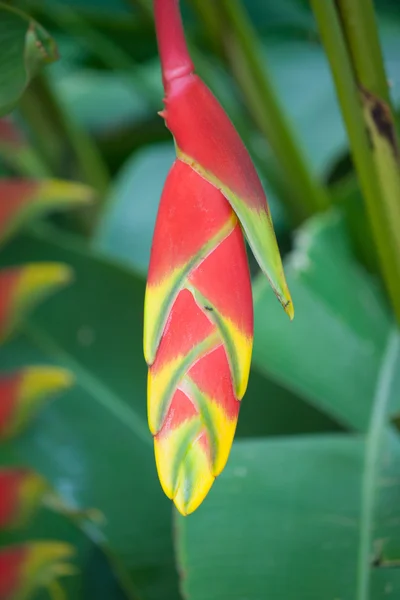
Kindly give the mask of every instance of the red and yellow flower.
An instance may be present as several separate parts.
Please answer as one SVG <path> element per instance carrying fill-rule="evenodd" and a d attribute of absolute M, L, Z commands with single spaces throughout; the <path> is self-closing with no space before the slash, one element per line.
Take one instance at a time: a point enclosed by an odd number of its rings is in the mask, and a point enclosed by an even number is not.
<path fill-rule="evenodd" d="M 183 515 L 193 512 L 199 505 L 226 464 L 234 437 L 240 404 L 247 387 L 253 342 L 253 314 L 251 284 L 243 232 L 257 260 L 288 315 L 293 319 L 293 306 L 287 285 L 264 191 L 250 156 L 234 127 L 214 96 L 195 73 L 186 46 L 177 0 L 154 0 L 155 17 L 165 93 L 163 117 L 175 140 L 177 158 L 167 178 L 161 199 L 154 235 L 145 300 L 144 339 L 144 355 L 149 366 L 148 385 L 148 421 L 154 439 L 157 468 L 162 487 Z"/>

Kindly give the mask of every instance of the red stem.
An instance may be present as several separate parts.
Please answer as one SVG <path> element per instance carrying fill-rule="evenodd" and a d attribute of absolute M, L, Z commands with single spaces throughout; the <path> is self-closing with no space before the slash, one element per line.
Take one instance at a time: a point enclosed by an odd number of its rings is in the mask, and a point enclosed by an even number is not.
<path fill-rule="evenodd" d="M 154 11 L 156 30 L 159 52 L 161 63 L 164 88 L 166 91 L 173 79 L 188 75 L 194 71 L 194 67 L 189 54 L 185 38 L 179 7 L 179 0 L 154 0 Z"/>

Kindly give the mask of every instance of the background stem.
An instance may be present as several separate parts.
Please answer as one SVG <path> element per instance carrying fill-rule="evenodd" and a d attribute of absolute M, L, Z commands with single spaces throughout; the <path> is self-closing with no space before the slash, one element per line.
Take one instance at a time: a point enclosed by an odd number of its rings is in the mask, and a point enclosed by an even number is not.
<path fill-rule="evenodd" d="M 390 103 L 389 92 L 378 34 L 374 9 L 372 0 L 337 0 L 339 12 L 355 71 L 357 80 L 369 91 L 378 96 L 388 104 Z"/>
<path fill-rule="evenodd" d="M 20 112 L 27 123 L 35 140 L 35 145 L 39 148 L 44 159 L 54 175 L 60 176 L 61 163 L 68 159 L 68 150 L 71 155 L 71 169 L 74 175 L 93 187 L 102 196 L 108 188 L 109 177 L 107 168 L 96 145 L 88 134 L 76 124 L 74 120 L 63 106 L 61 100 L 45 75 L 41 74 L 34 79 L 20 103 Z"/>
<path fill-rule="evenodd" d="M 383 188 L 377 172 L 370 140 L 368 134 L 354 72 L 337 10 L 333 2 L 322 2 L 318 0 L 310 0 L 318 25 L 322 41 L 329 60 L 337 92 L 349 138 L 351 150 L 358 175 L 375 243 L 379 256 L 381 272 L 390 298 L 398 320 L 400 321 L 400 255 L 398 239 L 391 217 L 390 199 Z"/>
<path fill-rule="evenodd" d="M 219 5 L 221 23 L 223 19 L 225 31 L 228 27 L 229 33 L 226 38 L 226 49 L 231 65 L 232 71 L 260 129 L 268 140 L 278 160 L 285 172 L 289 173 L 292 185 L 292 204 L 288 207 L 296 223 L 318 211 L 326 209 L 329 205 L 329 199 L 325 189 L 313 176 L 307 164 L 294 132 L 281 107 L 274 90 L 263 59 L 262 51 L 257 42 L 257 38 L 249 19 L 239 0 L 220 0 Z"/>

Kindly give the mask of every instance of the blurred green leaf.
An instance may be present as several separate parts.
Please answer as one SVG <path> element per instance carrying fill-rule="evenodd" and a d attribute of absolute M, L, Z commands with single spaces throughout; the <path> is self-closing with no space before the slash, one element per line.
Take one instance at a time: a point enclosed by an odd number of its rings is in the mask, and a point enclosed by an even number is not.
<path fill-rule="evenodd" d="M 146 98 L 141 94 L 139 87 L 135 89 L 124 77 L 112 72 L 84 69 L 60 75 L 56 80 L 56 89 L 69 107 L 76 120 L 90 130 L 98 132 L 122 126 L 127 123 L 139 122 L 151 114 Z M 163 94 L 160 90 L 160 99 Z"/>
<path fill-rule="evenodd" d="M 96 13 L 101 12 L 108 16 L 109 15 L 122 14 L 124 15 L 129 14 L 129 5 L 122 0 L 56 0 L 61 5 L 67 5 L 68 7 L 72 7 L 78 10 L 92 12 Z M 52 0 L 46 0 L 51 3 Z M 46 2 L 42 3 L 46 5 Z"/>
<path fill-rule="evenodd" d="M 94 248 L 134 268 L 145 277 L 147 273 L 151 246 L 158 206 L 165 180 L 175 158 L 174 144 L 170 143 L 153 145 L 135 154 L 128 160 L 115 180 L 111 194 L 93 239 Z"/>
<path fill-rule="evenodd" d="M 279 600 L 297 600 L 326 599 L 355 600 L 356 594 L 360 515 L 360 488 L 365 445 L 363 440 L 349 436 L 316 436 L 276 440 L 242 441 L 235 443 L 228 465 L 201 508 L 189 518 L 176 517 L 178 536 L 178 552 L 184 595 L 191 600 L 227 600 L 237 599 L 258 600 L 269 597 Z M 386 456 L 386 469 L 381 474 L 377 496 L 384 492 L 384 511 L 374 521 L 373 546 L 381 544 L 381 551 L 385 556 L 385 547 L 399 532 L 400 483 L 397 475 L 399 467 L 399 439 L 391 443 L 391 454 Z M 367 597 L 376 600 L 399 586 L 399 569 L 378 568 L 370 571 L 374 593 Z M 371 563 L 376 557 L 371 546 Z"/>
<path fill-rule="evenodd" d="M 3 369 L 19 365 L 52 362 L 67 366 L 76 376 L 77 386 L 41 413 L 36 425 L 18 443 L 17 450 L 21 462 L 28 464 L 45 476 L 71 507 L 94 507 L 103 512 L 107 522 L 100 535 L 111 552 L 125 567 L 144 600 L 163 597 L 178 598 L 172 545 L 171 504 L 163 495 L 156 473 L 151 435 L 148 431 L 146 419 L 146 367 L 142 354 L 142 322 L 144 283 L 142 279 L 105 261 L 99 260 L 83 246 L 63 242 L 59 233 L 18 238 L 1 252 L 2 263 L 17 262 L 28 256 L 32 259 L 45 256 L 62 257 L 75 269 L 76 283 L 54 303 L 47 304 L 24 326 L 20 336 L 1 348 L 0 357 Z"/>
<path fill-rule="evenodd" d="M 296 0 L 283 0 L 278 3 L 273 0 L 246 0 L 246 7 L 254 23 L 260 31 L 275 31 L 284 27 L 297 28 L 306 32 L 315 30 L 315 26 L 310 8 L 307 3 Z"/>
<path fill-rule="evenodd" d="M 286 272 L 295 307 L 295 319 L 291 324 L 287 321 L 264 278 L 259 277 L 254 286 L 255 318 L 255 336 L 253 362 L 255 366 L 341 422 L 359 430 L 364 430 L 368 423 L 372 403 L 374 386 L 392 323 L 388 308 L 378 283 L 354 260 L 343 222 L 337 212 L 312 219 L 297 234 L 296 248 L 286 262 Z"/>
<path fill-rule="evenodd" d="M 50 36 L 40 25 L 23 13 L 0 2 L 0 117 L 11 111 L 22 95 L 31 80 L 37 73 L 41 66 L 54 61 L 58 58 L 55 42 Z"/>

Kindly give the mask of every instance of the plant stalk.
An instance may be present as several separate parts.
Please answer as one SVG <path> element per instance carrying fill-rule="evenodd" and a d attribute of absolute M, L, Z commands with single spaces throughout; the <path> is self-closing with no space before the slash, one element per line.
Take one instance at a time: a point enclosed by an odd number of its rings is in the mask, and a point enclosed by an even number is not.
<path fill-rule="evenodd" d="M 35 143 L 41 148 L 42 154 L 55 176 L 66 176 L 60 170 L 65 157 L 64 153 L 65 143 L 71 152 L 73 161 L 78 172 L 76 175 L 81 177 L 85 183 L 90 185 L 102 196 L 108 188 L 109 178 L 106 166 L 95 144 L 87 133 L 78 126 L 68 113 L 46 76 L 42 73 L 34 79 L 21 101 L 19 107 L 22 115 L 29 126 L 35 138 Z"/>
<path fill-rule="evenodd" d="M 262 58 L 262 51 L 257 41 L 257 36 L 243 7 L 239 0 L 220 0 L 219 6 L 220 12 L 220 23 L 224 23 L 224 29 L 228 26 L 230 34 L 226 39 L 226 49 L 231 65 L 233 73 L 260 129 L 268 140 L 276 156 L 284 171 L 289 174 L 292 184 L 292 195 L 294 199 L 289 209 L 293 214 L 295 221 L 299 222 L 316 212 L 321 211 L 329 207 L 329 198 L 325 189 L 314 177 L 309 168 L 289 122 L 283 112 Z"/>
<path fill-rule="evenodd" d="M 400 212 L 393 204 L 395 197 L 384 183 L 377 169 L 378 163 L 382 164 L 380 149 L 376 147 L 374 140 L 369 137 L 367 128 L 370 124 L 365 120 L 360 95 L 338 12 L 334 3 L 317 0 L 310 0 L 330 64 L 349 139 L 354 162 L 359 179 L 380 263 L 380 269 L 397 319 L 400 323 L 400 235 Z"/>
<path fill-rule="evenodd" d="M 357 80 L 370 92 L 379 97 L 390 106 L 389 88 L 383 62 L 374 9 L 372 0 L 336 0 L 343 28 L 354 67 Z"/>
<path fill-rule="evenodd" d="M 163 85 L 166 90 L 172 80 L 189 74 L 194 71 L 194 66 L 189 54 L 184 33 L 179 10 L 179 0 L 172 0 L 172 2 L 164 0 L 154 0 L 154 11 L 159 53 L 162 69 Z"/>

